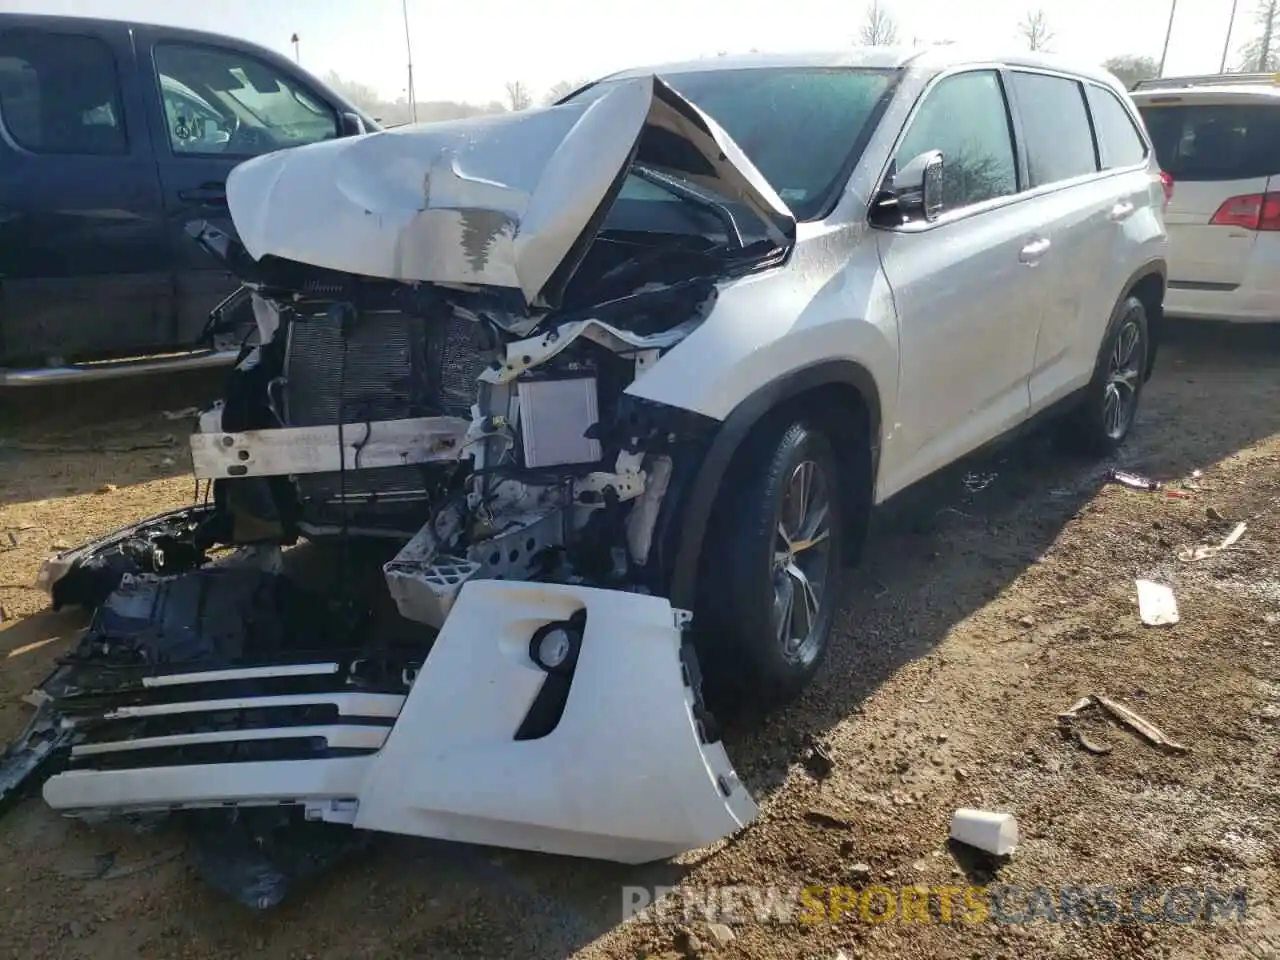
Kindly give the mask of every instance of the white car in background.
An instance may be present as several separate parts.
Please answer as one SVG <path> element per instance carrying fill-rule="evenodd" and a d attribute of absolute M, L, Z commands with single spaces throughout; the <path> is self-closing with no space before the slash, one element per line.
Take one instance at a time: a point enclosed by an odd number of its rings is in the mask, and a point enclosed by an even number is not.
<path fill-rule="evenodd" d="M 1142 115 L 1173 196 L 1165 213 L 1170 239 L 1168 289 L 1165 302 L 1165 315 L 1236 322 L 1280 322 L 1280 86 L 1274 74 L 1238 75 L 1155 79 L 1138 84 L 1132 95 Z"/>

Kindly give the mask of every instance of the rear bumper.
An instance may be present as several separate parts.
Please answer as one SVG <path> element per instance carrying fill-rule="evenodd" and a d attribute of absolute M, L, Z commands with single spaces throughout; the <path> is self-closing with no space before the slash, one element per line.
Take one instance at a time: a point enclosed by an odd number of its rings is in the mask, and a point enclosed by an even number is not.
<path fill-rule="evenodd" d="M 71 721 L 88 732 L 126 716 L 190 717 L 201 733 L 177 733 L 147 741 L 92 742 L 91 734 L 72 747 L 71 768 L 46 781 L 44 799 L 59 812 L 82 815 L 233 806 L 292 805 L 304 807 L 309 818 L 350 824 L 356 828 L 634 863 L 664 858 L 716 841 L 753 821 L 758 811 L 702 711 L 696 662 L 683 635 L 684 617 L 662 598 L 569 585 L 483 580 L 466 583 L 405 696 L 318 687 L 316 678 L 331 674 L 338 685 L 345 672 L 339 663 L 252 668 L 254 682 L 310 671 L 308 693 L 244 697 L 245 670 L 148 677 L 146 687 L 168 691 L 155 705 L 120 707 Z M 148 750 L 304 736 L 327 741 L 324 758 L 148 766 Z M 534 663 L 529 642 L 539 626 L 586 613 L 572 675 L 554 676 Z M 319 705 L 338 711 L 321 726 L 208 730 L 201 717 Z M 532 711 L 548 711 L 548 690 L 560 697 L 559 716 L 533 736 L 525 734 Z M 179 693 L 186 686 L 207 699 L 185 700 Z"/>
<path fill-rule="evenodd" d="M 1170 280 L 1165 294 L 1164 311 L 1166 316 L 1182 319 L 1201 319 L 1235 323 L 1269 323 L 1280 322 L 1280 289 L 1261 288 L 1248 283 L 1237 286 L 1199 284 Z"/>

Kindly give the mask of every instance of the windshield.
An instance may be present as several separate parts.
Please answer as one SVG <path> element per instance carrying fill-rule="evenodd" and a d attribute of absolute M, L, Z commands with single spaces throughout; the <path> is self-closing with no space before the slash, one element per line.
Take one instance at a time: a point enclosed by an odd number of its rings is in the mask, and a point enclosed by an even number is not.
<path fill-rule="evenodd" d="M 1161 168 L 1178 180 L 1228 180 L 1262 178 L 1280 174 L 1280 105 L 1257 103 L 1197 104 L 1141 105 L 1140 111 L 1154 146 Z"/>
<path fill-rule="evenodd" d="M 822 217 L 864 145 L 875 109 L 890 90 L 898 71 L 842 68 L 773 67 L 699 71 L 661 76 L 663 80 L 716 121 L 740 147 L 800 221 Z M 676 201 L 674 196 L 633 176 L 625 184 L 619 199 Z M 577 101 L 597 99 L 609 90 L 614 81 L 606 80 L 589 87 L 570 99 Z"/>

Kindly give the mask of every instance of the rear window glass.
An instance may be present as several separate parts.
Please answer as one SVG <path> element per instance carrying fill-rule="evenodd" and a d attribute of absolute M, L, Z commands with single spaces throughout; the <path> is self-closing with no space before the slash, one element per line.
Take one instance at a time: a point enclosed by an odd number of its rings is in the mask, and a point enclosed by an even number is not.
<path fill-rule="evenodd" d="M 1260 178 L 1280 174 L 1280 107 L 1258 104 L 1178 104 L 1174 105 L 1145 105 L 1139 108 L 1162 168 L 1179 180 L 1227 180 Z"/>

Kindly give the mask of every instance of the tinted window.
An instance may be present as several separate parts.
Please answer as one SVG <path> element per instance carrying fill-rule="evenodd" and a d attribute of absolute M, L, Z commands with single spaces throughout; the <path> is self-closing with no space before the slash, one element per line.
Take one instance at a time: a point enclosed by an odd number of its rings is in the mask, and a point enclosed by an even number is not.
<path fill-rule="evenodd" d="M 299 83 L 262 61 L 234 50 L 193 45 L 165 44 L 155 47 L 155 63 L 170 143 L 175 153 L 252 155 L 335 137 L 338 132 L 335 112 Z"/>
<path fill-rule="evenodd" d="M 957 75 L 943 80 L 927 94 L 898 148 L 896 163 L 899 168 L 922 153 L 940 149 L 943 155 L 943 181 L 942 198 L 944 211 L 960 208 L 1017 192 L 1016 163 L 1006 103 L 998 75 L 993 71 L 977 71 Z"/>
<path fill-rule="evenodd" d="M 1086 94 L 1097 137 L 1102 169 L 1110 169 L 1128 167 L 1141 163 L 1146 159 L 1147 149 L 1127 109 L 1111 91 L 1092 85 L 1086 85 Z"/>
<path fill-rule="evenodd" d="M 1173 104 L 1141 107 L 1140 111 L 1154 146 L 1160 166 L 1179 180 L 1221 180 L 1259 178 L 1280 174 L 1280 107 L 1258 104 L 1212 105 Z"/>
<path fill-rule="evenodd" d="M 1013 72 L 1012 81 L 1026 142 L 1031 187 L 1037 187 L 1098 171 L 1093 138 L 1080 84 L 1074 80 L 1046 75 Z"/>
<path fill-rule="evenodd" d="M 740 147 L 799 220 L 820 216 L 833 190 L 840 186 L 874 111 L 894 82 L 895 71 L 805 68 L 760 68 L 698 71 L 685 74 L 664 75 L 663 79 L 717 122 Z M 624 193 L 624 199 L 671 198 L 668 194 L 631 179 Z M 572 98 L 575 102 L 598 98 L 610 88 L 610 80 L 593 85 Z"/>
<path fill-rule="evenodd" d="M 19 146 L 38 154 L 123 154 L 128 150 L 115 59 L 108 45 L 96 38 L 34 31 L 10 31 L 0 35 L 0 114 L 7 132 Z"/>

